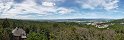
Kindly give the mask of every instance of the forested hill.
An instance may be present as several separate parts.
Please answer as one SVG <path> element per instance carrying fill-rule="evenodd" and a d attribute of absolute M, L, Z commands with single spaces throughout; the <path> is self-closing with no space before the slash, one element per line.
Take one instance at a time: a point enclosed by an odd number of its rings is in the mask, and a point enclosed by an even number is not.
<path fill-rule="evenodd" d="M 114 20 L 112 19 L 87 19 L 83 18 L 80 18 L 76 19 L 50 19 L 52 20 L 48 19 L 45 20 L 39 19 L 33 21 L 39 21 L 43 22 L 43 21 L 56 22 L 104 22 Z"/>
<path fill-rule="evenodd" d="M 114 20 L 109 23 L 124 23 L 124 19 L 116 19 L 118 20 Z"/>
<path fill-rule="evenodd" d="M 0 19 L 0 40 L 12 40 L 12 30 L 16 28 L 17 27 L 19 27 L 25 30 L 27 34 L 27 39 L 25 40 L 124 40 L 124 26 L 122 25 L 112 25 L 108 28 L 110 29 L 102 29 L 96 28 L 96 27 L 92 25 L 88 25 L 82 24 L 75 22 L 43 22 L 28 20 L 21 20 L 17 19 L 19 20 L 13 19 Z"/>

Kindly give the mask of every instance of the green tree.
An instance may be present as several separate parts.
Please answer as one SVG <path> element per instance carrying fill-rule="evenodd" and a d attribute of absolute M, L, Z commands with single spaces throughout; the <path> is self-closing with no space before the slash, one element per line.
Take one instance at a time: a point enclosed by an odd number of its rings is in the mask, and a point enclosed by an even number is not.
<path fill-rule="evenodd" d="M 8 19 L 5 19 L 2 24 L 2 27 L 5 28 L 10 27 L 10 23 L 9 23 Z"/>
<path fill-rule="evenodd" d="M 30 32 L 28 35 L 28 36 L 27 40 L 48 40 L 46 35 L 44 34 L 46 33 L 40 32 L 42 33 Z"/>

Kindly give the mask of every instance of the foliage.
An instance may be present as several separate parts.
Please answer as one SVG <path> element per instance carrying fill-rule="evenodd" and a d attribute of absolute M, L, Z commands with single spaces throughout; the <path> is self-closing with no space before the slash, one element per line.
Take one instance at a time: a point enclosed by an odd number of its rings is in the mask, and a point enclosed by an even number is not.
<path fill-rule="evenodd" d="M 28 35 L 28 36 L 27 40 L 48 40 L 45 34 L 46 33 L 42 33 L 30 32 Z"/>
<path fill-rule="evenodd" d="M 11 31 L 16 27 L 20 27 L 22 28 L 26 31 L 27 35 L 27 39 L 25 40 L 124 40 L 124 25 L 120 24 L 118 24 L 110 25 L 108 28 L 110 29 L 100 29 L 95 27 L 91 25 L 87 25 L 74 22 L 43 22 L 35 21 L 25 20 L 21 20 L 7 19 L 8 22 L 6 23 L 2 23 L 6 20 L 4 19 L 0 19 L 0 40 L 10 40 L 12 36 Z M 3 27 L 3 25 L 7 26 L 8 27 Z"/>

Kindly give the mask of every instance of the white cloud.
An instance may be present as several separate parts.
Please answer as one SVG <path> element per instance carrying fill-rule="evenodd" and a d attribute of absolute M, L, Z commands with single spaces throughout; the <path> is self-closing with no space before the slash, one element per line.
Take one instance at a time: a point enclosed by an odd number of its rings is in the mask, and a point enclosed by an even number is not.
<path fill-rule="evenodd" d="M 69 9 L 61 7 L 57 9 L 59 11 L 57 12 L 63 14 L 67 14 L 73 12 L 75 11 L 73 9 Z"/>
<path fill-rule="evenodd" d="M 39 14 L 36 16 L 40 16 L 51 15 L 54 13 L 56 13 L 65 14 L 70 13 L 75 10 L 67 8 L 60 7 L 56 7 L 54 2 L 52 1 L 44 1 L 43 0 L 42 5 L 38 6 L 37 5 L 35 2 L 35 0 L 25 0 L 25 1 L 21 3 L 16 4 L 15 5 L 13 1 L 11 1 L 5 4 L 8 4 L 4 7 L 2 6 L 5 6 L 1 4 L 3 3 L 0 3 L 0 7 L 2 8 L 3 7 L 3 8 L 7 10 L 7 11 L 0 15 L 1 18 L 14 18 L 21 19 L 19 18 L 24 19 L 28 19 L 26 18 L 30 19 L 29 18 L 31 19 L 31 15 L 25 15 L 27 16 L 19 15 L 20 14 L 27 14 L 34 13 Z M 10 7 L 13 6 L 12 8 Z M 8 10 L 9 8 L 10 10 Z M 10 3 L 11 3 L 11 4 L 10 5 Z M 10 9 L 10 8 L 11 8 L 12 9 Z M 0 11 L 1 11 L 1 10 L 0 9 Z M 58 11 L 59 11 L 59 12 L 58 13 Z"/>
<path fill-rule="evenodd" d="M 116 0 L 112 0 L 108 3 L 103 3 L 103 5 L 104 9 L 109 10 L 113 9 L 117 9 L 118 8 L 118 4 L 116 4 L 120 1 Z"/>
<path fill-rule="evenodd" d="M 12 4 L 13 3 L 13 1 L 7 2 L 6 5 L 2 5 L 3 3 L 0 3 L 1 6 L 0 6 L 1 8 L 0 8 L 1 10 L 0 11 L 5 12 L 2 14 L 0 16 L 2 16 L 2 17 L 13 18 L 13 17 L 17 17 L 18 14 L 28 14 L 28 13 L 37 13 L 42 15 L 42 14 L 46 14 L 42 10 L 45 10 L 45 9 L 42 9 L 43 7 L 38 7 L 38 6 L 36 6 L 36 3 L 34 2 L 34 0 L 25 0 L 23 3 L 20 4 Z M 8 10 L 11 6 L 13 6 L 13 8 L 9 10 Z M 49 8 L 46 8 L 47 10 L 50 10 Z M 23 16 L 20 16 L 20 17 L 23 17 Z M 10 4 L 10 3 L 12 3 Z M 3 7 L 3 8 L 2 8 Z M 45 8 L 45 7 L 44 7 Z M 7 11 L 6 11 L 7 10 Z"/>
<path fill-rule="evenodd" d="M 65 2 L 67 0 L 56 0 L 54 1 L 61 2 Z"/>
<path fill-rule="evenodd" d="M 49 2 L 42 2 L 42 5 L 45 6 L 49 7 L 54 6 L 55 6 L 55 3 Z"/>
<path fill-rule="evenodd" d="M 110 14 L 105 14 L 102 12 L 97 12 L 91 13 L 93 12 L 89 12 L 82 15 L 84 18 L 96 18 L 94 19 L 99 18 L 109 18 L 107 19 L 111 18 L 115 18 L 114 17 L 109 15 Z"/>
<path fill-rule="evenodd" d="M 6 3 L 2 2 L 0 2 L 0 12 L 5 12 L 10 8 L 13 3 L 10 1 L 11 2 L 7 1 Z"/>
<path fill-rule="evenodd" d="M 81 4 L 82 8 L 90 9 L 94 9 L 99 7 L 105 9 L 106 10 L 110 10 L 117 9 L 118 8 L 118 4 L 119 0 L 77 0 L 77 2 Z"/>

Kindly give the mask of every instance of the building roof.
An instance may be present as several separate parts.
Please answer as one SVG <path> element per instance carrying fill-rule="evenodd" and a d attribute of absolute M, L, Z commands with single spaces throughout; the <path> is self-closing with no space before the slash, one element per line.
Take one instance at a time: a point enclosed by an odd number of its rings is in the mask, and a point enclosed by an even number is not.
<path fill-rule="evenodd" d="M 22 36 L 26 36 L 26 32 L 21 28 L 16 27 L 12 32 L 14 36 Z M 25 38 L 26 38 L 27 37 L 25 37 Z"/>

